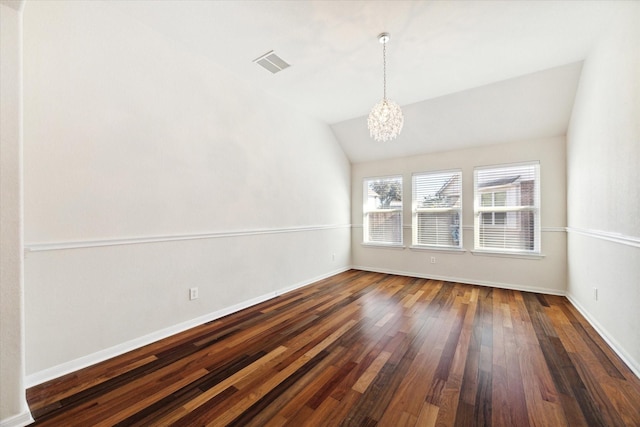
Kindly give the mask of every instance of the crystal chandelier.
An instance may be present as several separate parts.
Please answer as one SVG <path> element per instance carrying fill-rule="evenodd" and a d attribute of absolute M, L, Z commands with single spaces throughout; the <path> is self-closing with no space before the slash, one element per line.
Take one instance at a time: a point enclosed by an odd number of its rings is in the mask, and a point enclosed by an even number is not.
<path fill-rule="evenodd" d="M 389 33 L 381 33 L 378 37 L 379 42 L 383 44 L 383 100 L 374 106 L 369 115 L 367 122 L 371 137 L 378 141 L 386 142 L 395 138 L 399 135 L 402 129 L 404 120 L 400 106 L 394 102 L 387 99 L 386 94 L 386 44 L 390 38 Z"/>

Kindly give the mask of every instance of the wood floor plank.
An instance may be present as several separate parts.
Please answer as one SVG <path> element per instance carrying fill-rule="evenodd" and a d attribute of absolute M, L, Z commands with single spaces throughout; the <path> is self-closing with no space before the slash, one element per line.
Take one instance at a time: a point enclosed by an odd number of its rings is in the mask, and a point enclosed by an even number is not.
<path fill-rule="evenodd" d="M 29 389 L 26 395 L 37 426 L 298 426 L 513 426 L 640 426 L 640 381 L 566 298 L 434 280 L 350 270 L 125 354 Z"/>
<path fill-rule="evenodd" d="M 514 293 L 512 313 L 514 321 L 514 329 L 518 358 L 517 363 L 520 367 L 521 382 L 523 386 L 527 409 L 527 414 L 529 425 L 536 426 L 555 425 L 559 426 L 574 425 L 585 425 L 585 418 L 580 418 L 580 414 L 575 412 L 574 408 L 562 405 L 563 401 L 557 390 L 551 377 L 550 369 L 546 362 L 526 307 L 521 293 Z"/>
<path fill-rule="evenodd" d="M 316 391 L 319 384 L 330 381 L 330 378 L 335 375 L 337 368 L 332 363 L 343 354 L 345 348 L 336 348 L 323 358 L 308 371 L 300 370 L 293 376 L 287 379 L 288 384 L 284 384 L 280 386 L 281 391 L 273 391 L 270 396 L 265 397 L 261 403 L 262 408 L 250 417 L 243 416 L 240 420 L 247 426 L 254 426 L 259 427 L 271 423 L 272 420 L 281 420 L 285 424 L 293 415 L 287 415 L 287 408 L 294 408 L 289 414 L 295 414 L 296 410 L 302 408 Z M 308 405 L 312 409 L 316 409 L 312 406 Z"/>
<path fill-rule="evenodd" d="M 160 388 L 155 393 L 136 402 L 136 405 L 125 404 L 122 408 L 114 413 L 114 410 L 110 409 L 104 413 L 98 413 L 94 419 L 88 419 L 87 422 L 97 427 L 102 426 L 112 426 L 134 414 L 155 403 L 170 394 L 199 379 L 207 373 L 206 369 L 202 369 L 185 376 L 178 380 L 171 381 L 170 385 Z"/>
<path fill-rule="evenodd" d="M 431 427 L 436 425 L 437 417 L 438 417 L 439 407 L 426 402 L 425 402 L 421 411 L 414 424 L 415 426 L 426 427 Z"/>
<path fill-rule="evenodd" d="M 511 318 L 511 311 L 503 306 L 503 316 L 510 318 L 506 323 L 503 318 L 503 325 L 509 325 L 503 327 L 503 331 L 507 388 L 508 392 L 508 409 L 503 409 L 505 413 L 502 419 L 510 421 L 511 425 L 521 426 L 525 427 L 529 425 L 529 421 L 527 413 L 527 405 L 521 373 L 520 363 L 518 355 L 519 351 L 513 326 L 514 322 Z M 499 411 L 493 413 L 499 418 Z"/>
<path fill-rule="evenodd" d="M 467 356 L 472 334 L 472 330 L 477 308 L 477 301 L 479 288 L 473 287 L 464 299 L 468 305 L 460 334 L 460 338 L 453 359 L 448 379 L 442 391 L 440 396 L 436 421 L 436 425 L 441 426 L 450 426 L 454 424 L 458 406 L 460 401 L 462 382 L 467 361 Z"/>

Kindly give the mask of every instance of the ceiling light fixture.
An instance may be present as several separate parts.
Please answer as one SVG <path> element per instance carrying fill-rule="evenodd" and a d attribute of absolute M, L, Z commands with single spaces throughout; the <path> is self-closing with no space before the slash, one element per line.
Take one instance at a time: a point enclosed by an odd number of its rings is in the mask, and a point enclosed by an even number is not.
<path fill-rule="evenodd" d="M 378 141 L 386 142 L 395 138 L 399 135 L 402 129 L 404 120 L 402 112 L 398 104 L 387 99 L 386 94 L 386 43 L 390 40 L 390 35 L 386 32 L 378 35 L 379 42 L 383 44 L 383 100 L 374 106 L 369 115 L 367 122 L 371 137 Z"/>

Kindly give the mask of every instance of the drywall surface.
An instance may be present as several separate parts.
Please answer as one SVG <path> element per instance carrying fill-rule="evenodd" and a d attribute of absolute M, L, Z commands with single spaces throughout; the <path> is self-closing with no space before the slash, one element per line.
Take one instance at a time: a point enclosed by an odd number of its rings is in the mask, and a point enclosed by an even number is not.
<path fill-rule="evenodd" d="M 193 53 L 125 15 L 105 2 L 32 2 L 25 9 L 25 78 L 25 261 L 27 373 L 32 383 L 77 367 L 76 360 L 91 361 L 91 355 L 117 352 L 139 339 L 259 299 L 349 268 L 350 165 L 328 126 L 267 95 L 203 57 Z M 189 300 L 189 288 L 199 288 L 199 299 Z"/>
<path fill-rule="evenodd" d="M 640 20 L 640 5 L 636 2 L 623 2 L 618 5 L 620 12 L 616 20 L 611 22 L 612 31 L 591 51 L 585 62 L 567 138 L 568 214 L 568 296 L 583 312 L 635 370 L 640 376 L 640 336 L 638 332 L 640 299 L 640 183 L 638 172 L 640 167 L 640 28 L 637 24 Z M 598 299 L 595 298 L 594 288 L 598 289 Z"/>
<path fill-rule="evenodd" d="M 22 137 L 21 133 L 22 105 L 21 95 L 22 85 L 22 15 L 19 4 L 14 2 L 10 4 L 0 3 L 0 51 L 2 55 L 0 63 L 0 260 L 0 371 L 0 424 L 5 425 L 26 425 L 31 419 L 25 397 L 24 377 L 25 373 L 24 348 L 23 262 L 22 255 L 23 246 L 22 197 Z"/>
<path fill-rule="evenodd" d="M 382 271 L 476 284 L 560 294 L 564 294 L 566 283 L 566 237 L 565 140 L 563 136 L 543 139 L 495 145 L 380 161 L 352 164 L 352 171 L 352 254 L 354 266 L 368 270 Z M 541 203 L 541 258 L 519 258 L 481 255 L 472 252 L 474 243 L 473 218 L 473 167 L 527 162 L 540 161 Z M 445 170 L 462 169 L 463 210 L 462 217 L 464 252 L 411 249 L 411 179 L 413 173 Z M 384 176 L 403 175 L 403 197 L 404 249 L 362 246 L 363 200 L 363 178 Z M 431 257 L 436 257 L 436 263 L 431 263 Z"/>

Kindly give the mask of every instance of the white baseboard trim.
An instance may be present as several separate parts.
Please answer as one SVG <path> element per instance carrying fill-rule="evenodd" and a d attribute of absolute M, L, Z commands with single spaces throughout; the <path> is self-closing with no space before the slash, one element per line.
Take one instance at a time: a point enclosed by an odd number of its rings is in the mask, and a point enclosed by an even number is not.
<path fill-rule="evenodd" d="M 25 379 L 26 389 L 109 359 L 152 343 L 208 322 L 250 307 L 296 289 L 307 286 L 316 282 L 348 270 L 352 267 L 348 266 L 294 284 L 213 312 L 151 333 L 79 358 L 28 375 Z"/>
<path fill-rule="evenodd" d="M 26 411 L 4 419 L 0 420 L 0 427 L 23 427 L 28 425 L 34 422 L 31 414 L 27 409 Z"/>
<path fill-rule="evenodd" d="M 590 324 L 596 331 L 623 361 L 639 379 L 640 377 L 640 362 L 635 360 L 632 356 L 627 353 L 617 340 L 615 340 L 601 324 L 571 295 L 567 293 L 566 297 L 571 303 Z"/>
<path fill-rule="evenodd" d="M 421 278 L 454 282 L 498 288 L 522 291 L 563 296 L 567 295 L 565 291 L 551 288 L 544 288 L 524 286 L 505 283 L 478 280 L 465 278 L 446 276 L 439 276 L 437 275 L 386 269 L 380 269 L 362 266 L 352 266 L 353 269 L 389 274 Z"/>

